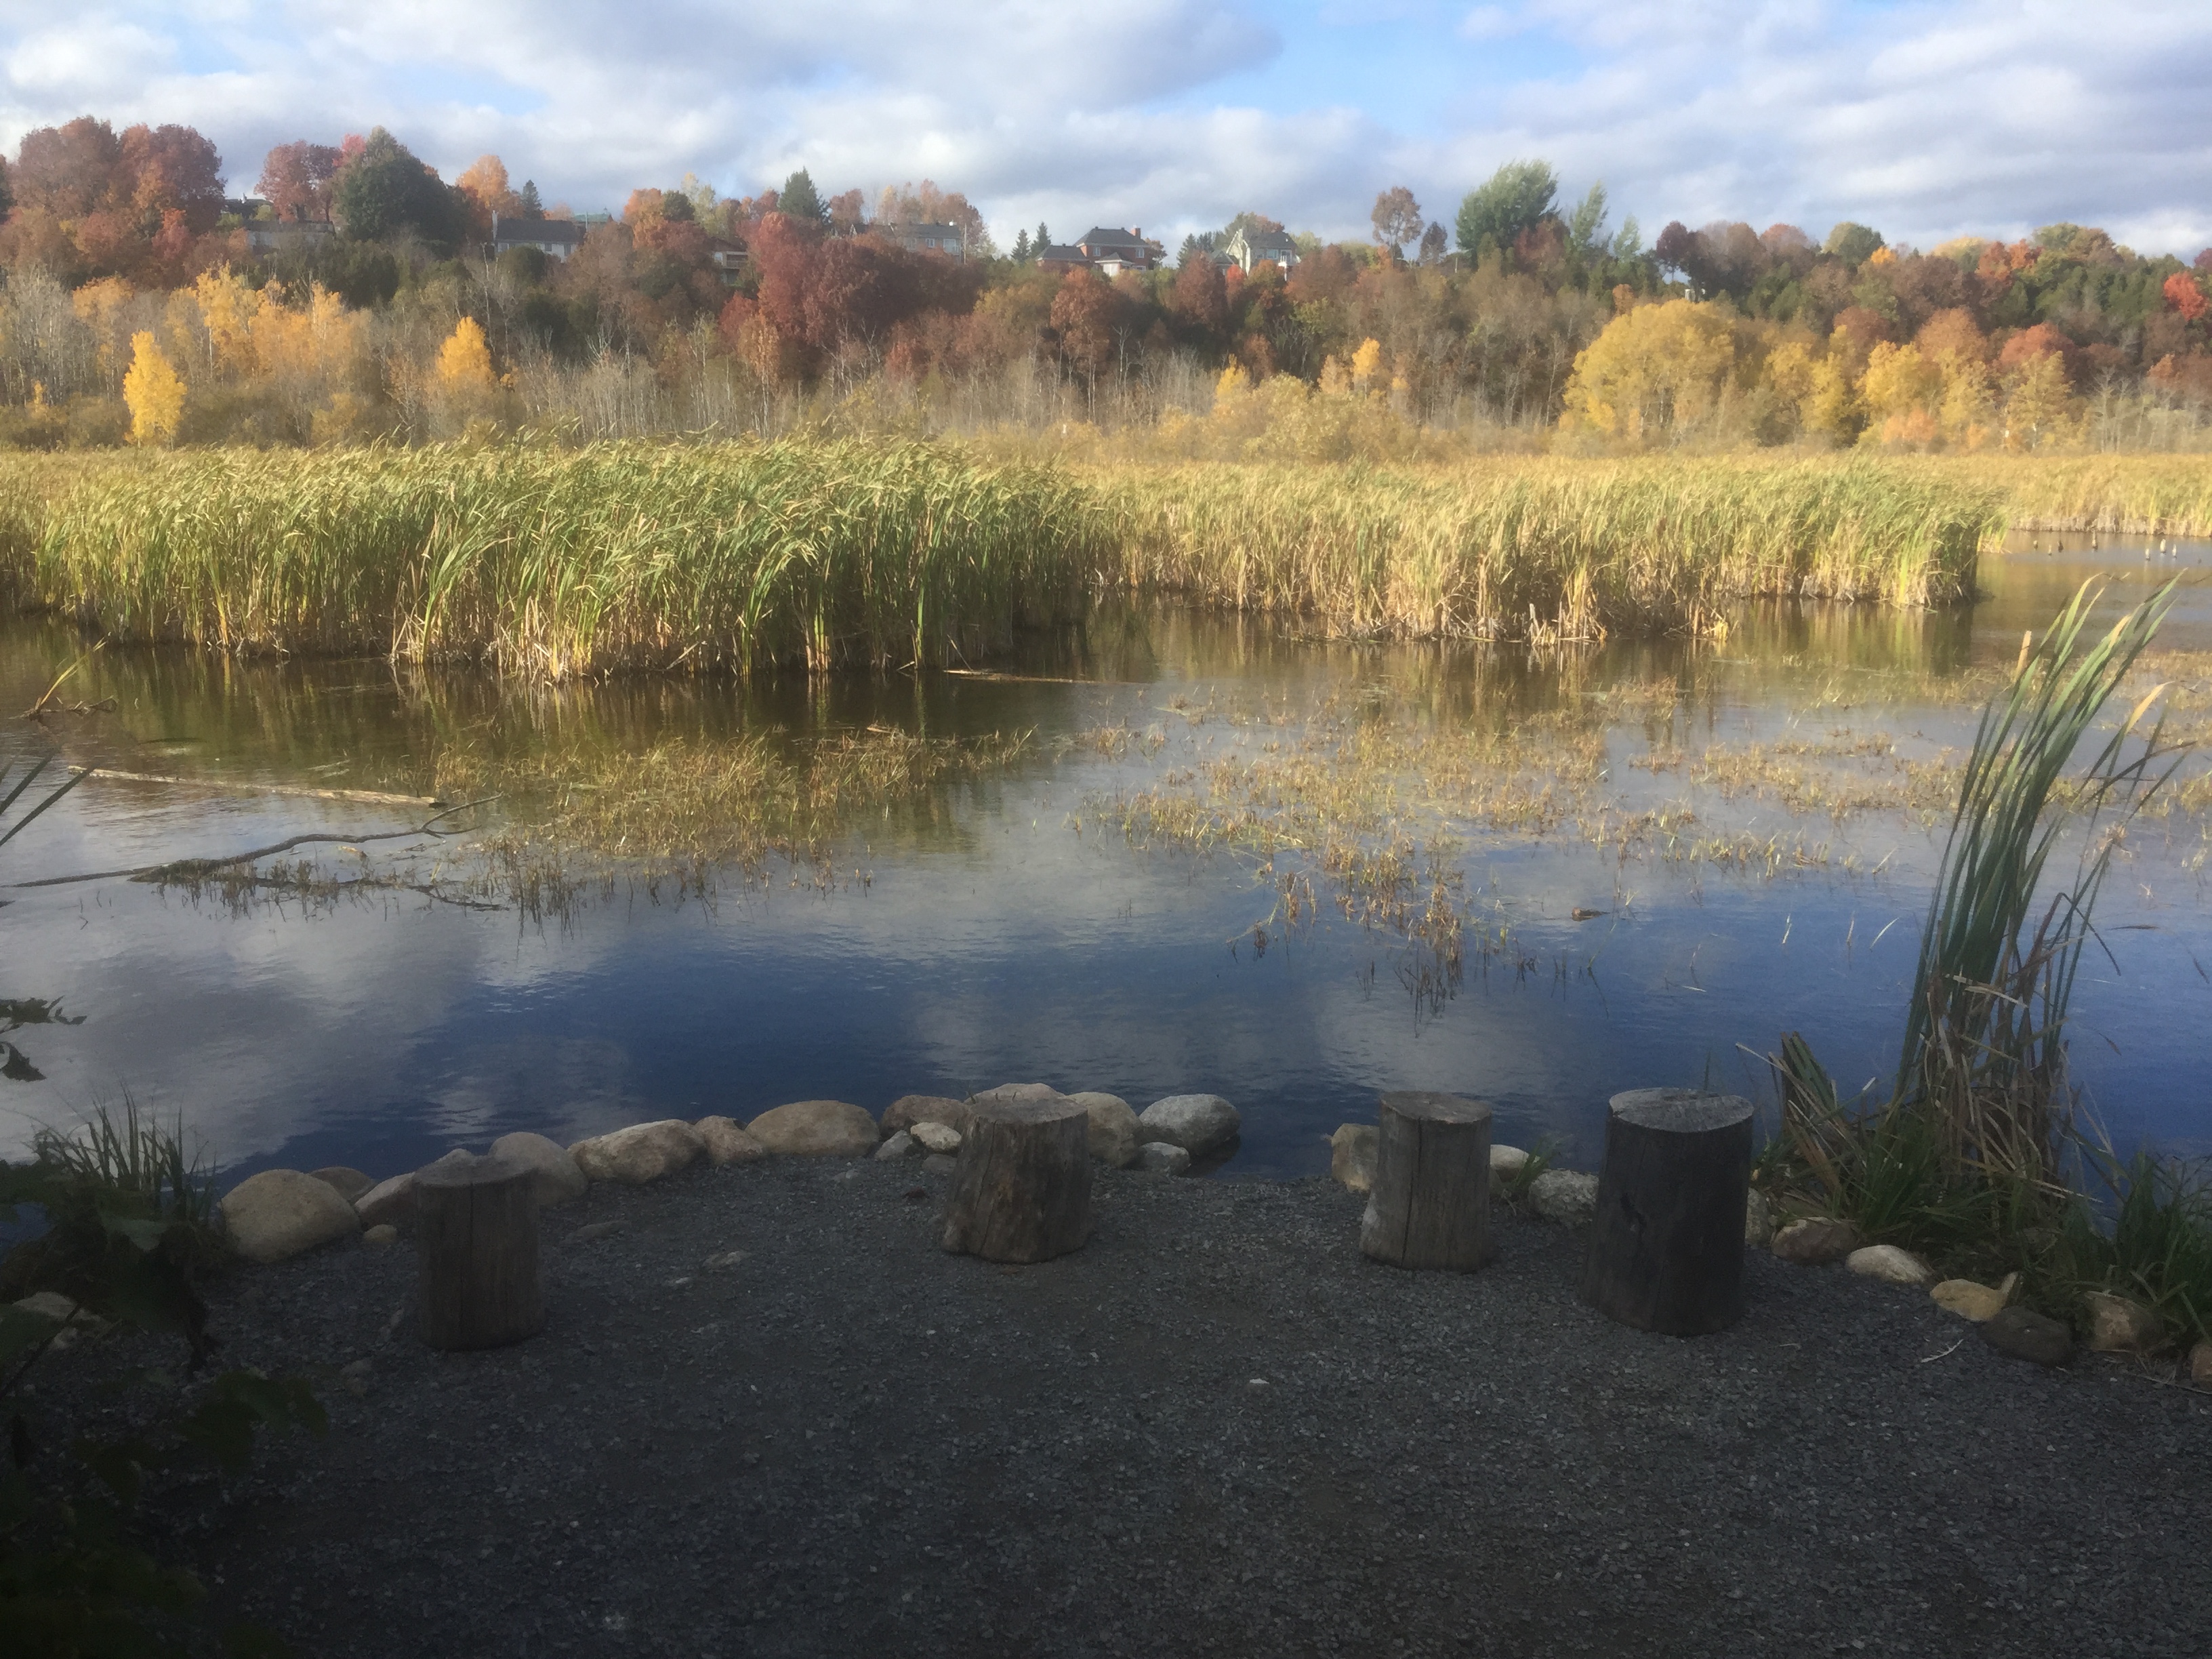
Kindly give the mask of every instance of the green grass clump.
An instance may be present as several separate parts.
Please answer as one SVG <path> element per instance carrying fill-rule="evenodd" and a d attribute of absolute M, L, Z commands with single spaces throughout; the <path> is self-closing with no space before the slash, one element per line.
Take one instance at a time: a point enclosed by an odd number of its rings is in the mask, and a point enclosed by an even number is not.
<path fill-rule="evenodd" d="M 1972 594 L 1978 547 L 2002 526 L 1996 492 L 1861 459 L 1779 462 L 1724 459 L 1618 461 L 1511 459 L 1422 468 L 1206 465 L 1099 470 L 1094 475 L 1118 530 L 1119 579 L 1133 590 L 1173 590 L 1214 604 L 1314 617 L 1334 632 L 1544 640 L 1713 626 L 1724 605 L 1751 597 L 1821 598 L 1911 606 L 1948 605 Z"/>
<path fill-rule="evenodd" d="M 0 465 L 0 574 L 19 599 L 54 608 L 120 638 L 286 651 L 387 651 L 406 660 L 477 659 L 532 679 L 647 669 L 935 665 L 989 651 L 1023 622 L 1069 617 L 1101 586 L 1299 617 L 1328 633 L 1554 641 L 1613 631 L 1717 629 L 1724 605 L 1754 596 L 1828 598 L 1912 606 L 1947 605 L 1971 592 L 1978 547 L 2002 525 L 1994 490 L 1904 465 L 1863 459 L 1626 461 L 1492 459 L 1454 465 L 994 464 L 978 448 L 795 438 L 778 443 L 538 445 L 7 458 Z"/>
<path fill-rule="evenodd" d="M 1027 615 L 1072 611 L 1101 552 L 1079 489 L 1045 469 L 983 466 L 927 445 L 793 442 L 776 444 L 376 448 L 345 451 L 191 451 L 56 470 L 23 586 L 33 598 L 118 637 L 291 651 L 387 651 L 409 660 L 482 659 L 528 678 L 562 678 L 622 669 L 927 663 L 988 646 Z"/>

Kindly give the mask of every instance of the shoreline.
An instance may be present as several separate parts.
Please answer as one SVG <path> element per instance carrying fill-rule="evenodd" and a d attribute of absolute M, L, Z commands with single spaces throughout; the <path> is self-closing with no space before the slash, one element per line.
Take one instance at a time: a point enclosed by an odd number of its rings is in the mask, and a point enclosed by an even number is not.
<path fill-rule="evenodd" d="M 1097 1170 L 1096 1231 L 1084 1249 L 1034 1267 L 1005 1268 L 939 1249 L 936 1214 L 948 1177 L 903 1163 L 777 1157 L 628 1187 L 604 1182 L 544 1218 L 548 1327 L 516 1347 L 441 1355 L 412 1334 L 413 1250 L 344 1243 L 222 1278 L 209 1296 L 223 1364 L 321 1376 L 332 1420 L 326 1440 L 266 1439 L 249 1478 L 167 1486 L 149 1504 L 158 1547 L 201 1570 L 220 1618 L 252 1617 L 315 1655 L 620 1653 L 1436 1653 L 1673 1655 L 1866 1649 L 1889 1654 L 2192 1654 L 2212 1620 L 2212 1583 L 2200 1572 L 2212 1508 L 2212 1395 L 2136 1385 L 2126 1364 L 2096 1358 L 2051 1372 L 1998 1355 L 1922 1293 L 1748 1252 L 1749 1311 L 1731 1331 L 1694 1340 L 1661 1339 L 1609 1323 L 1575 1299 L 1578 1231 L 1501 1216 L 1497 1260 L 1477 1274 L 1407 1273 L 1358 1255 L 1359 1199 L 1326 1180 L 1218 1183 Z M 116 1337 L 62 1355 L 38 1390 L 112 1426 L 118 1407 L 95 1390 L 146 1339 Z"/>

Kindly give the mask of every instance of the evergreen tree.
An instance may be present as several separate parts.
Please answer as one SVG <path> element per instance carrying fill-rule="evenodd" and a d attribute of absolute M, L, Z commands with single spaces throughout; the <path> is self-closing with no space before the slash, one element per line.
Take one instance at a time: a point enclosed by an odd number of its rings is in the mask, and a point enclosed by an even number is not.
<path fill-rule="evenodd" d="M 544 218 L 544 207 L 538 190 L 533 180 L 526 179 L 519 193 L 520 209 L 519 217 L 527 220 L 538 220 Z"/>
<path fill-rule="evenodd" d="M 808 224 L 823 224 L 827 222 L 827 211 L 808 171 L 802 167 L 789 176 L 777 195 L 777 210 L 795 221 Z"/>
<path fill-rule="evenodd" d="M 1026 262 L 1030 256 L 1030 243 L 1028 231 L 1024 228 L 1018 232 L 1017 240 L 1013 246 L 1012 258 L 1018 262 Z"/>
<path fill-rule="evenodd" d="M 1037 228 L 1032 246 L 1040 258 L 1050 245 L 1050 239 L 1048 230 L 1045 223 L 1041 222 Z"/>

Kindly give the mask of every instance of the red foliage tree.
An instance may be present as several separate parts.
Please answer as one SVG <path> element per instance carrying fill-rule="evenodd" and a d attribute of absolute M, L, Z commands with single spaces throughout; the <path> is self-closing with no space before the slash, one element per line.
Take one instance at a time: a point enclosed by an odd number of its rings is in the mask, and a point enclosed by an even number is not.
<path fill-rule="evenodd" d="M 1187 260 L 1179 270 L 1167 295 L 1167 309 L 1188 328 L 1212 336 L 1218 335 L 1226 320 L 1227 305 L 1224 272 L 1211 256 L 1200 253 Z"/>
<path fill-rule="evenodd" d="M 2190 273 L 2177 271 L 2169 276 L 2163 287 L 2164 296 L 2168 305 L 2179 313 L 2185 321 L 2194 323 L 2212 309 L 2212 301 L 2209 301 L 2197 278 Z"/>
<path fill-rule="evenodd" d="M 1088 269 L 1069 270 L 1054 297 L 1049 316 L 1060 357 L 1070 368 L 1094 380 L 1110 364 L 1115 343 L 1115 328 L 1122 301 L 1114 290 Z"/>
<path fill-rule="evenodd" d="M 2075 374 L 2079 354 L 2075 343 L 2051 324 L 2041 323 L 2019 331 L 2007 341 L 1998 355 L 1996 366 L 2000 374 L 2006 374 L 2040 356 L 2053 355 L 2060 356 L 2071 379 Z"/>
<path fill-rule="evenodd" d="M 276 145 L 267 153 L 256 190 L 281 219 L 325 222 L 330 219 L 329 186 L 340 165 L 341 153 L 337 147 L 299 140 Z"/>

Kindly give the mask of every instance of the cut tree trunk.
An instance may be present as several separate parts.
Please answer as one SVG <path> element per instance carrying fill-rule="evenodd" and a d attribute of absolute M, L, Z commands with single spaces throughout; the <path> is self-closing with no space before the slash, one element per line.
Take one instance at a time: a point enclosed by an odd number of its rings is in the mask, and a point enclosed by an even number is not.
<path fill-rule="evenodd" d="M 1027 1263 L 1045 1261 L 1080 1249 L 1091 1231 L 1091 1164 L 1089 1154 L 1089 1117 L 1085 1106 L 1062 1096 L 1049 1100 L 981 1103 L 963 1136 L 946 1212 L 944 1249 L 1000 1262 Z"/>
<path fill-rule="evenodd" d="M 1674 1336 L 1708 1334 L 1730 1327 L 1742 1313 L 1745 1224 L 1752 1152 L 1752 1103 L 1742 1097 L 1678 1089 L 1645 1089 L 1616 1094 L 1610 1102 L 1605 1156 L 1581 1293 L 1583 1299 L 1617 1322 Z"/>
<path fill-rule="evenodd" d="M 538 1255 L 538 1212 L 529 1167 L 507 1158 L 490 1157 L 434 1164 L 418 1172 L 415 1188 L 416 1244 L 419 1261 L 422 1334 L 428 1346 L 442 1350 L 480 1349 L 514 1343 L 538 1333 L 545 1322 Z"/>
<path fill-rule="evenodd" d="M 1379 1096 L 1379 1124 L 1373 1182 L 1361 1228 L 1360 1249 L 1372 1259 L 1410 1268 L 1474 1272 L 1489 1258 L 1491 1106 L 1438 1092 L 1389 1092 Z"/>

